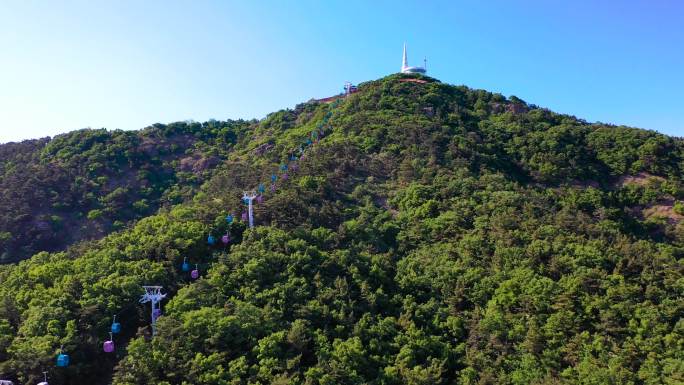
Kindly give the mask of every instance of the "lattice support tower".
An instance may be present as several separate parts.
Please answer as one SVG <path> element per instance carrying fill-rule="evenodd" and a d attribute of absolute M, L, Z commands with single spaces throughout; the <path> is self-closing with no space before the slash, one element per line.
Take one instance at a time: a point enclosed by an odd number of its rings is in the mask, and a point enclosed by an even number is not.
<path fill-rule="evenodd" d="M 162 286 L 142 286 L 145 290 L 145 294 L 140 298 L 139 303 L 145 303 L 150 302 L 151 306 L 151 320 L 152 332 L 154 336 L 156 333 L 156 322 L 158 318 L 161 314 L 160 302 L 166 297 L 166 294 L 161 294 Z"/>
<path fill-rule="evenodd" d="M 243 192 L 243 200 L 245 200 L 248 204 L 248 211 L 249 227 L 252 228 L 254 227 L 253 212 L 253 201 L 257 196 L 257 195 L 256 191 L 252 190 L 251 191 L 247 191 Z"/>

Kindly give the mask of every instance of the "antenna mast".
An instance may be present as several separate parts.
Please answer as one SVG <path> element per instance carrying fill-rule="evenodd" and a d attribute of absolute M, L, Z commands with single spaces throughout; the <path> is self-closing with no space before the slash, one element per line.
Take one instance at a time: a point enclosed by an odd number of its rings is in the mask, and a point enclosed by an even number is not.
<path fill-rule="evenodd" d="M 408 67 L 407 54 L 406 47 L 406 43 L 404 43 L 403 50 L 402 67 L 402 71 L 406 68 Z"/>

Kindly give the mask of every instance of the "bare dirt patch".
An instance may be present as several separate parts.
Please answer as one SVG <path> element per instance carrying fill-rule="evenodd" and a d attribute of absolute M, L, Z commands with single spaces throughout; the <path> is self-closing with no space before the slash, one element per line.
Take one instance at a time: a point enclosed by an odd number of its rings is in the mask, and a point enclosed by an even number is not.
<path fill-rule="evenodd" d="M 630 184 L 635 185 L 643 186 L 651 184 L 655 182 L 663 182 L 666 180 L 664 178 L 651 174 L 645 172 L 641 172 L 635 175 L 623 175 L 616 181 L 615 186 L 618 187 L 623 187 Z"/>
<path fill-rule="evenodd" d="M 646 207 L 641 211 L 644 218 L 656 217 L 661 217 L 666 218 L 669 223 L 674 224 L 680 223 L 684 218 L 684 216 L 675 212 L 674 209 L 675 200 L 664 200 L 666 201 L 661 201 L 656 204 Z"/>
<path fill-rule="evenodd" d="M 180 170 L 185 171 L 192 172 L 196 174 L 199 174 L 206 170 L 214 167 L 220 162 L 220 158 L 213 156 L 206 157 L 200 154 L 194 154 L 191 156 L 180 159 Z"/>

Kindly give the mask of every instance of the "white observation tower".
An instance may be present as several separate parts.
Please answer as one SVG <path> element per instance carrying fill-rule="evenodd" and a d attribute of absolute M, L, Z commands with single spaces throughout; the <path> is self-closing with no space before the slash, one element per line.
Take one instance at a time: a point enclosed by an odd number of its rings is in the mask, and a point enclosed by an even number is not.
<path fill-rule="evenodd" d="M 403 52 L 403 57 L 402 62 L 401 73 L 413 74 L 414 73 L 421 74 L 425 74 L 426 72 L 426 60 L 424 60 L 424 66 L 422 67 L 413 66 L 413 67 L 408 65 L 407 54 L 406 43 L 404 43 Z"/>

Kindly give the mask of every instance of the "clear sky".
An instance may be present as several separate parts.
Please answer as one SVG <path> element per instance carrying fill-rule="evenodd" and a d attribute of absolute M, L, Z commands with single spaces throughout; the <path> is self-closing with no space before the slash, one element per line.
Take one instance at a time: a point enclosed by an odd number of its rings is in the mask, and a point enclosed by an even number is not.
<path fill-rule="evenodd" d="M 268 113 L 316 97 L 327 97 L 340 91 L 344 81 L 361 82 L 399 71 L 403 41 L 409 44 L 409 64 L 421 64 L 423 56 L 428 56 L 428 74 L 450 84 L 459 84 L 517 96 L 529 102 L 585 119 L 652 129 L 684 137 L 684 2 L 675 0 L 590 0 L 385 1 L 68 1 L 42 1 L 8 0 L 0 2 L 0 142 L 47 136 L 85 127 L 136 129 L 158 122 L 237 118 L 262 118 Z"/>

